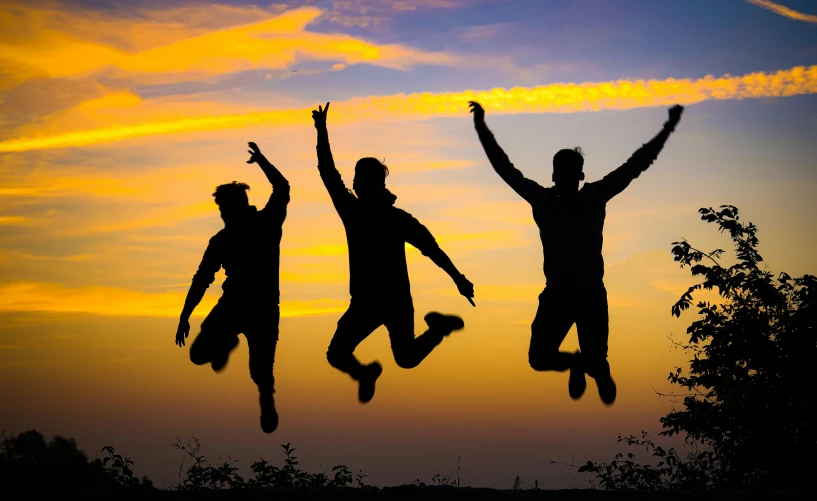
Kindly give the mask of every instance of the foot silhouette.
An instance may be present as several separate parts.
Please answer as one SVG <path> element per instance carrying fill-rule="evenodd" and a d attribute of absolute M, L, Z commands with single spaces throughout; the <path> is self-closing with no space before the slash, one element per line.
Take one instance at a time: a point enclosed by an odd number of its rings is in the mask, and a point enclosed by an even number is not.
<path fill-rule="evenodd" d="M 237 346 L 239 342 L 238 337 L 236 337 L 232 340 L 227 342 L 220 352 L 214 355 L 211 365 L 214 372 L 219 373 L 223 371 L 227 364 L 229 357 L 230 352 Z"/>
<path fill-rule="evenodd" d="M 597 386 L 599 395 L 603 403 L 608 406 L 612 405 L 616 398 L 617 388 L 608 370 L 606 371 L 596 379 Z"/>
<path fill-rule="evenodd" d="M 446 315 L 436 312 L 429 312 L 424 318 L 430 329 L 440 332 L 445 336 L 449 335 L 452 331 L 464 329 L 464 322 L 460 317 L 452 315 Z"/>
<path fill-rule="evenodd" d="M 568 390 L 569 388 L 569 394 L 572 399 L 577 400 L 584 394 L 586 387 L 586 382 L 584 366 L 583 366 L 580 352 L 577 351 L 573 357 L 573 362 L 570 368 Z"/>
<path fill-rule="evenodd" d="M 261 415 L 260 419 L 262 431 L 268 434 L 274 432 L 277 428 L 279 420 L 277 412 L 275 408 L 273 396 L 271 395 L 262 395 L 259 400 L 261 411 Z"/>
<path fill-rule="evenodd" d="M 375 383 L 381 374 L 382 372 L 382 366 L 378 362 L 374 362 L 371 364 L 364 367 L 364 375 L 359 381 L 359 386 L 358 395 L 360 403 L 367 403 L 372 400 L 375 392 Z"/>

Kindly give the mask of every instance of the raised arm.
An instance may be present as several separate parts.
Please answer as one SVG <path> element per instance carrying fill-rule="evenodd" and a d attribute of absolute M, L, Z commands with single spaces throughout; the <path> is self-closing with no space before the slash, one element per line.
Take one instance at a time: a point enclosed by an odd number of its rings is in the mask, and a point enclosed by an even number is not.
<path fill-rule="evenodd" d="M 346 187 L 339 172 L 335 166 L 329 142 L 326 121 L 328 109 L 330 103 L 327 103 L 324 109 L 320 107 L 312 112 L 315 127 L 317 131 L 317 144 L 318 170 L 326 188 L 336 208 L 340 212 L 355 198 Z"/>
<path fill-rule="evenodd" d="M 248 142 L 250 148 L 249 152 L 251 156 L 247 163 L 257 163 L 262 169 L 273 188 L 272 194 L 264 208 L 264 212 L 271 212 L 275 217 L 276 222 L 280 221 L 282 224 L 286 214 L 286 207 L 290 200 L 290 186 L 288 181 L 276 167 L 268 161 L 254 142 Z"/>
<path fill-rule="evenodd" d="M 506 183 L 524 199 L 531 203 L 542 194 L 545 188 L 534 181 L 526 178 L 510 161 L 507 155 L 498 144 L 492 132 L 488 129 L 484 119 L 484 110 L 478 102 L 470 101 L 469 105 L 474 116 L 474 124 L 479 138 L 487 156 L 494 169 Z"/>
<path fill-rule="evenodd" d="M 595 184 L 600 191 L 601 195 L 605 200 L 609 200 L 621 192 L 636 178 L 644 171 L 651 166 L 663 148 L 669 136 L 673 132 L 682 115 L 683 107 L 678 104 L 669 109 L 669 118 L 659 133 L 635 152 L 631 156 L 627 161 Z"/>
<path fill-rule="evenodd" d="M 458 290 L 473 306 L 474 289 L 473 285 L 456 267 L 444 251 L 439 246 L 435 239 L 428 229 L 424 226 L 415 218 L 408 213 L 404 213 L 403 230 L 406 242 L 417 248 L 421 253 L 429 258 L 449 275 L 457 286 Z"/>
<path fill-rule="evenodd" d="M 219 256 L 218 246 L 218 242 L 215 238 L 210 240 L 201 262 L 196 273 L 195 273 L 184 304 L 176 334 L 176 344 L 181 347 L 185 345 L 185 339 L 188 337 L 190 328 L 189 319 L 195 309 L 202 299 L 206 291 L 215 279 L 215 275 L 221 267 L 221 260 Z"/>

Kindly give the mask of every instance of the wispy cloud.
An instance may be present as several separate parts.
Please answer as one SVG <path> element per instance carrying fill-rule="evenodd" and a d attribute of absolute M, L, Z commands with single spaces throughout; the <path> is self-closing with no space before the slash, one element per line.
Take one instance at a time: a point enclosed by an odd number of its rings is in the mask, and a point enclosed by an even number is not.
<path fill-rule="evenodd" d="M 347 64 L 366 63 L 404 70 L 414 64 L 451 64 L 455 60 L 446 53 L 429 53 L 399 45 L 380 45 L 343 34 L 325 34 L 306 31 L 321 16 L 322 10 L 312 7 L 303 7 L 252 23 L 229 27 L 172 41 L 165 44 L 137 51 L 129 51 L 98 41 L 81 38 L 79 34 L 48 30 L 40 23 L 39 30 L 31 29 L 22 36 L 0 42 L 0 59 L 31 69 L 34 73 L 53 78 L 77 77 L 101 72 L 124 77 L 143 84 L 167 83 L 255 69 L 285 69 L 302 60 L 316 60 Z M 0 19 L 0 26 L 7 26 L 20 21 L 19 16 L 7 15 Z M 39 16 L 29 15 L 30 19 L 37 20 Z"/>
<path fill-rule="evenodd" d="M 18 225 L 27 224 L 31 221 L 30 218 L 25 217 L 13 216 L 0 216 L 0 225 Z"/>
<path fill-rule="evenodd" d="M 782 97 L 817 93 L 817 66 L 793 68 L 772 73 L 757 72 L 740 76 L 706 77 L 699 79 L 633 80 L 556 84 L 543 86 L 442 93 L 423 93 L 360 97 L 332 104 L 332 123 L 345 123 L 366 120 L 422 120 L 439 117 L 463 116 L 467 114 L 467 101 L 478 100 L 491 112 L 505 114 L 532 113 L 565 113 L 627 109 L 671 105 L 677 103 L 688 105 L 705 101 L 771 97 Z M 213 116 L 191 116 L 167 121 L 142 123 L 125 126 L 112 126 L 75 132 L 13 139 L 0 142 L 0 153 L 39 149 L 71 147 L 113 142 L 139 137 L 197 131 L 208 131 L 259 125 L 270 127 L 305 126 L 311 121 L 309 108 Z"/>
<path fill-rule="evenodd" d="M 817 15 L 805 14 L 774 2 L 767 0 L 746 0 L 752 4 L 764 8 L 782 16 L 792 19 L 817 24 Z"/>
<path fill-rule="evenodd" d="M 471 3 L 475 3 L 480 0 L 356 0 L 352 1 L 346 0 L 332 0 L 329 8 L 321 17 L 331 22 L 351 27 L 356 26 L 370 28 L 388 25 L 394 15 L 406 12 L 419 11 L 435 9 L 453 9 Z"/>
<path fill-rule="evenodd" d="M 135 291 L 113 287 L 91 286 L 72 288 L 53 283 L 27 282 L 0 283 L 0 311 L 15 312 L 29 311 L 70 312 L 79 312 L 103 315 L 177 317 L 185 301 L 185 294 L 178 292 L 152 293 Z M 348 302 L 326 299 L 304 301 L 281 301 L 281 317 L 294 317 L 319 315 L 344 311 Z M 195 316 L 205 316 L 216 303 L 218 297 L 207 294 L 195 311 Z"/>

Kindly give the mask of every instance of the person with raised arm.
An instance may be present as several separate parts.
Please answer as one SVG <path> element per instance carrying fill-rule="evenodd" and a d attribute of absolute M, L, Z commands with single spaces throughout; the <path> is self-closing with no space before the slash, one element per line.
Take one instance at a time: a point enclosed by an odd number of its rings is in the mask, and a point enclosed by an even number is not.
<path fill-rule="evenodd" d="M 579 400 L 586 388 L 585 374 L 595 379 L 600 398 L 607 405 L 613 405 L 617 391 L 607 359 L 609 331 L 607 293 L 603 280 L 604 266 L 602 255 L 603 231 L 607 203 L 624 189 L 654 162 L 682 116 L 683 106 L 677 105 L 669 109 L 669 117 L 659 133 L 635 152 L 625 163 L 598 181 L 584 183 L 580 190 L 579 184 L 585 177 L 583 170 L 584 159 L 581 148 L 562 149 L 553 156 L 552 187 L 544 187 L 523 175 L 510 161 L 485 123 L 485 111 L 479 103 L 471 101 L 469 105 L 479 139 L 494 170 L 514 191 L 531 205 L 534 219 L 539 229 L 543 250 L 546 285 L 539 297 L 539 305 L 531 327 L 529 363 L 537 371 L 570 371 L 568 387 L 570 396 Z M 577 327 L 580 350 L 574 353 L 560 351 L 561 344 L 574 322 Z"/>
<path fill-rule="evenodd" d="M 183 347 L 190 330 L 189 318 L 222 267 L 227 277 L 222 285 L 223 294 L 201 325 L 201 331 L 191 345 L 189 354 L 192 362 L 198 365 L 209 364 L 217 374 L 225 368 L 231 351 L 239 344 L 238 335 L 243 332 L 247 340 L 249 349 L 249 369 L 251 378 L 258 388 L 261 412 L 260 423 L 264 433 L 272 433 L 277 428 L 279 419 L 274 403 L 274 386 L 273 365 L 277 345 L 280 314 L 279 271 L 280 242 L 290 196 L 289 182 L 265 157 L 255 143 L 249 142 L 251 158 L 246 163 L 258 163 L 274 189 L 266 204 L 261 210 L 250 204 L 247 196 L 248 184 L 234 182 L 218 186 L 213 194 L 225 226 L 210 241 L 190 287 L 183 309 L 176 335 L 176 345 Z"/>
<path fill-rule="evenodd" d="M 409 213 L 393 206 L 397 198 L 384 186 L 388 168 L 374 157 L 361 158 L 356 165 L 352 191 L 347 189 L 334 163 L 329 143 L 326 122 L 329 104 L 324 108 L 319 106 L 312 114 L 317 132 L 317 152 L 319 173 L 345 228 L 349 252 L 350 292 L 350 306 L 339 321 L 327 352 L 328 363 L 358 381 L 358 398 L 361 403 L 369 402 L 375 394 L 375 383 L 382 372 L 382 365 L 376 361 L 363 366 L 353 354 L 356 347 L 376 329 L 384 324 L 388 330 L 393 354 L 397 366 L 407 369 L 417 367 L 451 332 L 464 328 L 461 317 L 431 312 L 424 317 L 429 329 L 415 338 L 414 329 L 414 311 L 406 260 L 405 243 L 410 243 L 450 275 L 460 293 L 473 305 L 474 287 L 458 270 L 439 246 L 429 230 Z"/>

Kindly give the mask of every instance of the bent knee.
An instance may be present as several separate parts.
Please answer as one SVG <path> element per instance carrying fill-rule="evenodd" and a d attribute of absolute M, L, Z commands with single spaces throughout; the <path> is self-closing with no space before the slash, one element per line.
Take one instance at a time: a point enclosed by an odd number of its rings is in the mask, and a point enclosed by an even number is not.
<path fill-rule="evenodd" d="M 554 371 L 565 370 L 566 368 L 558 356 L 558 352 L 553 354 L 536 354 L 538 355 L 529 354 L 529 363 L 532 368 L 537 371 Z"/>
<path fill-rule="evenodd" d="M 339 350 L 336 348 L 330 346 L 330 347 L 326 353 L 326 358 L 330 365 L 335 366 L 342 363 L 344 359 L 349 357 L 352 353 L 348 353 L 343 350 Z"/>
<path fill-rule="evenodd" d="M 530 367 L 537 371 L 543 371 L 548 370 L 548 366 L 544 357 L 539 356 L 535 356 L 529 355 L 528 359 Z"/>
<path fill-rule="evenodd" d="M 203 365 L 212 361 L 204 349 L 197 348 L 195 344 L 189 349 L 189 357 L 192 363 L 196 365 Z"/>
<path fill-rule="evenodd" d="M 410 369 L 414 368 L 418 366 L 420 362 L 416 357 L 414 357 L 403 355 L 395 355 L 395 361 L 398 367 L 405 369 Z"/>

